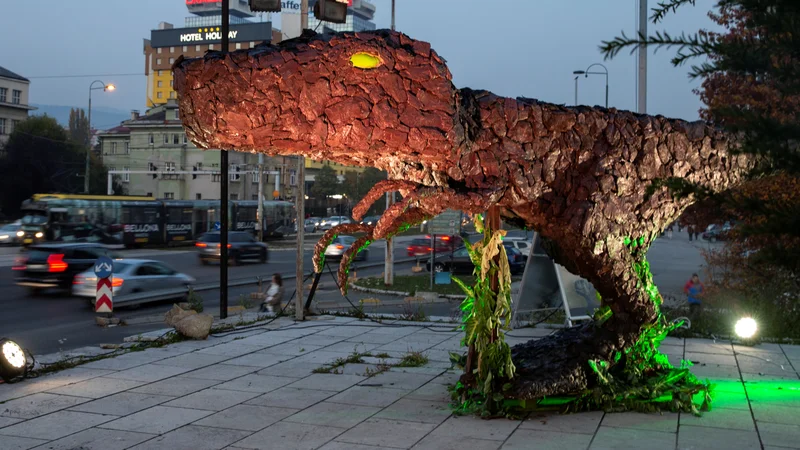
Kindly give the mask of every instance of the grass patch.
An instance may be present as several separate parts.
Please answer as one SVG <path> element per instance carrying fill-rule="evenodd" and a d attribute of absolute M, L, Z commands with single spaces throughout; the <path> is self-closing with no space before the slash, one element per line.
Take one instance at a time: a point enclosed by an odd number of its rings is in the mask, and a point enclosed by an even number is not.
<path fill-rule="evenodd" d="M 402 357 L 401 361 L 394 366 L 399 367 L 419 367 L 423 366 L 429 362 L 429 358 L 421 352 L 417 351 L 411 351 Z"/>

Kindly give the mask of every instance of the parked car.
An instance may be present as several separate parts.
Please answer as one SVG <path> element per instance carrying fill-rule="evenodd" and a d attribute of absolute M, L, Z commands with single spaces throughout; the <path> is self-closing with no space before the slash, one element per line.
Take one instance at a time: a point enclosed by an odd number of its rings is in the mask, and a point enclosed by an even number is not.
<path fill-rule="evenodd" d="M 23 236 L 26 234 L 21 229 L 21 222 L 14 222 L 14 223 L 3 225 L 5 226 L 0 227 L 0 245 L 17 245 L 21 244 Z"/>
<path fill-rule="evenodd" d="M 448 253 L 462 246 L 463 246 L 463 238 L 458 235 L 449 236 L 445 235 L 436 235 L 435 244 L 437 254 L 442 253 Z M 417 238 L 413 239 L 407 248 L 407 255 L 410 257 L 414 257 L 428 255 L 432 252 L 431 242 L 431 238 L 429 235 L 424 238 Z"/>
<path fill-rule="evenodd" d="M 352 236 L 343 235 L 338 237 L 332 241 L 325 251 L 325 255 L 326 259 L 338 260 L 341 259 L 345 251 L 350 248 L 353 243 L 355 242 L 356 238 Z M 356 255 L 355 260 L 358 261 L 366 261 L 369 256 L 369 249 L 364 249 Z"/>
<path fill-rule="evenodd" d="M 267 262 L 268 258 L 268 248 L 266 244 L 257 241 L 250 233 L 237 231 L 238 232 L 228 232 L 228 252 L 231 262 L 235 264 L 239 264 L 245 260 L 255 260 L 263 264 Z M 216 231 L 204 234 L 197 241 L 195 245 L 198 251 L 198 256 L 202 264 L 205 265 L 212 261 L 219 261 L 221 253 L 221 233 Z"/>
<path fill-rule="evenodd" d="M 313 232 L 314 231 L 316 231 L 320 229 L 321 223 L 323 219 L 319 217 L 309 217 L 306 221 L 306 225 L 312 224 L 314 228 Z"/>
<path fill-rule="evenodd" d="M 360 222 L 361 224 L 366 225 L 375 225 L 378 220 L 379 220 L 381 216 L 365 216 Z"/>
<path fill-rule="evenodd" d="M 522 254 L 525 260 L 526 260 L 531 253 L 533 248 L 533 243 L 525 238 L 521 237 L 505 237 L 503 241 L 504 245 L 509 245 L 519 250 Z"/>
<path fill-rule="evenodd" d="M 17 271 L 16 284 L 27 288 L 33 295 L 45 289 L 55 288 L 70 291 L 75 275 L 93 268 L 95 261 L 102 256 L 107 256 L 118 260 L 118 255 L 114 254 L 108 249 L 99 244 L 76 243 L 72 244 L 56 244 L 35 245 L 28 248 L 15 263 L 12 269 Z"/>
<path fill-rule="evenodd" d="M 450 253 L 445 253 L 435 258 L 433 268 L 437 272 L 443 272 L 448 271 L 454 273 L 472 273 L 475 267 L 470 258 L 466 247 L 461 247 Z M 525 262 L 520 251 L 513 247 L 505 246 L 509 262 L 510 268 L 512 274 L 519 274 L 524 270 Z M 431 262 L 430 259 L 426 262 L 426 269 L 431 272 Z"/>
<path fill-rule="evenodd" d="M 320 223 L 320 229 L 324 230 L 328 230 L 335 226 L 342 224 L 352 223 L 351 220 L 344 216 L 332 216 L 322 220 Z"/>
<path fill-rule="evenodd" d="M 316 223 L 314 220 L 310 219 L 305 219 L 304 224 L 304 232 L 309 233 L 315 232 L 317 229 Z M 296 220 L 293 226 L 295 234 L 297 231 L 297 227 Z"/>
<path fill-rule="evenodd" d="M 115 305 L 135 304 L 177 298 L 183 298 L 186 294 L 190 285 L 196 280 L 188 275 L 180 273 L 171 267 L 159 261 L 140 259 L 123 259 L 114 261 L 112 281 L 113 301 Z M 92 268 L 75 276 L 72 285 L 72 292 L 73 296 L 89 298 L 93 306 L 95 302 L 97 279 Z M 153 294 L 144 301 L 138 301 L 135 294 L 148 293 Z"/>
<path fill-rule="evenodd" d="M 712 242 L 727 240 L 729 236 L 729 234 L 733 227 L 730 223 L 726 223 L 723 225 L 710 225 L 702 235 L 702 239 Z"/>

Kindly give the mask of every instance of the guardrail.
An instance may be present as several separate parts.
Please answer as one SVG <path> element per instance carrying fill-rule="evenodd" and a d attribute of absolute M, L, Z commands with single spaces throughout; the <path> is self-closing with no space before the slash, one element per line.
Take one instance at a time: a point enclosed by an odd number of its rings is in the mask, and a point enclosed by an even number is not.
<path fill-rule="evenodd" d="M 177 288 L 155 292 L 145 292 L 126 295 L 124 300 L 119 301 L 114 300 L 113 304 L 120 307 L 131 306 L 157 301 L 179 298 L 188 293 L 188 289 L 184 288 Z M 238 287 L 250 285 L 258 283 L 258 277 L 246 277 L 228 281 L 228 287 Z M 220 288 L 220 282 L 212 283 L 199 284 L 191 286 L 195 292 L 211 291 Z M 359 269 L 378 267 L 384 266 L 384 262 L 376 262 L 367 264 L 354 264 L 353 266 Z M 403 259 L 395 260 L 395 264 L 417 262 L 417 258 L 405 258 Z M 285 280 L 292 280 L 296 278 L 296 274 L 288 274 L 281 277 Z M 312 272 L 306 275 L 314 274 Z"/>

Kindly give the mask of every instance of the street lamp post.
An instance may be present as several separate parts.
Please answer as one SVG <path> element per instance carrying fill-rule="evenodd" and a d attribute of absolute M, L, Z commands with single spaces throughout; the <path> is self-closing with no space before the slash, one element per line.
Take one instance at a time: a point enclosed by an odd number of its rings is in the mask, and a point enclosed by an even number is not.
<path fill-rule="evenodd" d="M 608 108 L 609 83 L 608 78 L 608 71 L 604 64 L 596 63 L 591 65 L 585 70 L 577 70 L 572 73 L 576 75 L 584 74 L 587 79 L 589 74 L 594 74 L 605 75 L 605 107 Z M 591 72 L 590 69 L 595 66 L 603 67 L 604 72 Z M 575 79 L 576 83 L 576 105 L 577 103 L 577 80 L 578 78 L 577 75 Z"/>
<path fill-rule="evenodd" d="M 91 95 L 93 90 L 102 89 L 105 91 L 113 91 L 117 88 L 112 84 L 107 85 L 103 82 L 99 80 L 95 80 L 90 85 L 89 91 L 88 114 L 87 112 L 88 119 L 87 148 L 85 163 L 84 189 L 84 193 L 89 194 L 90 178 L 90 164 L 91 142 L 91 110 L 92 104 Z M 99 83 L 103 86 L 94 87 L 95 83 Z"/>

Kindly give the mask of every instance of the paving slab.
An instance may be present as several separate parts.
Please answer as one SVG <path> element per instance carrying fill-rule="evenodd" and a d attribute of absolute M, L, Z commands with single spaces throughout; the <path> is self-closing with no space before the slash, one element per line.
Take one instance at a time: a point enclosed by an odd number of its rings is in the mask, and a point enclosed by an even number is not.
<path fill-rule="evenodd" d="M 13 436 L 8 436 L 0 434 L 0 442 L 2 442 L 4 450 L 25 450 L 30 449 L 48 442 L 47 440 L 28 438 Z"/>
<path fill-rule="evenodd" d="M 159 364 L 179 367 L 183 367 L 191 369 L 198 369 L 204 367 L 213 365 L 226 360 L 231 359 L 231 356 L 225 355 L 208 354 L 202 353 L 196 351 L 169 358 L 154 362 L 154 364 Z"/>
<path fill-rule="evenodd" d="M 410 390 L 404 390 L 381 387 L 354 386 L 328 399 L 328 402 L 350 405 L 372 406 L 381 408 L 389 406 L 410 392 Z"/>
<path fill-rule="evenodd" d="M 260 352 L 255 352 L 232 359 L 225 362 L 226 365 L 252 366 L 258 369 L 263 369 L 277 364 L 295 358 L 288 355 L 282 355 Z"/>
<path fill-rule="evenodd" d="M 180 375 L 156 382 L 143 385 L 131 390 L 131 392 L 177 397 L 185 396 L 190 394 L 207 388 L 220 383 L 220 381 L 195 378 L 189 378 L 188 376 Z"/>
<path fill-rule="evenodd" d="M 0 416 L 22 419 L 30 419 L 61 410 L 86 402 L 91 400 L 86 398 L 46 393 L 39 393 L 12 400 L 0 405 Z"/>
<path fill-rule="evenodd" d="M 520 424 L 520 429 L 539 430 L 551 432 L 568 432 L 593 435 L 597 430 L 604 414 L 601 410 L 576 414 L 540 413 L 533 413 Z"/>
<path fill-rule="evenodd" d="M 447 387 L 442 384 L 438 384 L 433 382 L 433 381 L 411 392 L 412 393 L 407 394 L 405 398 L 439 402 L 449 402 L 451 399 L 451 394 L 447 391 Z"/>
<path fill-rule="evenodd" d="M 321 390 L 342 391 L 368 378 L 362 376 L 338 374 L 327 374 L 317 373 L 306 377 L 289 385 L 290 387 L 299 388 L 316 389 Z"/>
<path fill-rule="evenodd" d="M 319 448 L 319 450 L 393 450 L 389 447 L 384 447 L 368 445 L 355 444 L 343 442 L 332 441 Z"/>
<path fill-rule="evenodd" d="M 266 375 L 250 374 L 219 384 L 217 388 L 238 391 L 242 391 L 263 394 L 296 382 L 298 378 L 287 377 Z"/>
<path fill-rule="evenodd" d="M 244 404 L 240 404 L 224 410 L 203 419 L 194 423 L 198 425 L 212 427 L 238 430 L 255 432 L 263 429 L 298 412 L 299 409 L 284 408 L 271 406 L 267 407 Z"/>
<path fill-rule="evenodd" d="M 103 424 L 102 428 L 113 429 L 145 433 L 157 435 L 163 434 L 213 414 L 213 412 L 209 411 L 161 406 L 156 406 L 149 409 Z"/>
<path fill-rule="evenodd" d="M 191 370 L 187 368 L 182 367 L 154 364 L 146 364 L 106 375 L 105 377 L 131 380 L 135 381 L 152 382 L 159 381 L 171 377 L 182 374 Z"/>
<path fill-rule="evenodd" d="M 679 418 L 679 414 L 666 412 L 660 413 L 620 412 L 622 413 L 611 413 L 605 414 L 601 425 L 604 427 L 611 427 L 630 428 L 642 430 L 669 432 L 673 433 L 677 432 Z"/>
<path fill-rule="evenodd" d="M 702 416 L 695 416 L 690 413 L 680 413 L 680 421 L 681 431 L 686 426 L 707 427 L 751 431 L 755 432 L 756 430 L 750 410 L 746 409 L 734 409 L 714 407 L 712 411 L 703 413 Z"/>
<path fill-rule="evenodd" d="M 214 387 L 206 389 L 175 399 L 164 404 L 164 406 L 180 408 L 185 408 L 201 410 L 220 411 L 249 400 L 259 395 L 257 392 L 235 391 Z"/>
<path fill-rule="evenodd" d="M 479 439 L 469 437 L 442 435 L 438 435 L 434 432 L 429 434 L 411 448 L 413 450 L 463 450 L 467 449 L 472 450 L 498 450 L 502 444 L 502 441 L 493 440 Z"/>
<path fill-rule="evenodd" d="M 380 411 L 380 408 L 374 407 L 350 405 L 347 406 L 340 404 L 323 401 L 312 406 L 285 419 L 284 422 L 291 422 L 326 426 L 342 428 L 350 428 L 365 420 Z"/>
<path fill-rule="evenodd" d="M 510 436 L 502 446 L 500 450 L 522 450 L 537 449 L 560 450 L 570 450 L 587 448 L 591 442 L 593 436 L 585 434 L 525 429 L 518 429 Z"/>
<path fill-rule="evenodd" d="M 131 448 L 131 450 L 158 450 L 169 449 L 216 450 L 221 449 L 248 436 L 249 432 L 236 430 L 206 427 L 191 425 L 167 433 L 161 436 L 155 437 L 148 441 Z"/>
<path fill-rule="evenodd" d="M 388 388 L 412 391 L 426 384 L 436 376 L 434 375 L 428 375 L 411 373 L 391 372 L 385 372 L 360 382 L 361 385 L 380 386 Z"/>
<path fill-rule="evenodd" d="M 72 411 L 59 411 L 52 413 L 3 428 L 0 434 L 14 436 L 53 440 L 117 419 L 117 416 L 112 416 L 78 412 Z"/>
<path fill-rule="evenodd" d="M 0 429 L 4 427 L 12 425 L 19 422 L 23 421 L 25 419 L 18 418 L 4 417 L 0 416 Z"/>
<path fill-rule="evenodd" d="M 154 435 L 148 434 L 98 428 L 91 428 L 48 443 L 44 448 L 50 450 L 124 450 L 143 442 L 152 439 Z"/>
<path fill-rule="evenodd" d="M 434 430 L 432 434 L 439 436 L 459 437 L 492 440 L 505 441 L 519 426 L 522 421 L 518 420 L 491 421 L 469 416 L 452 416 Z"/>
<path fill-rule="evenodd" d="M 332 427 L 298 423 L 287 422 L 281 421 L 242 440 L 235 443 L 235 448 L 240 448 L 264 450 L 316 450 L 342 433 L 345 429 Z"/>
<path fill-rule="evenodd" d="M 677 434 L 664 432 L 629 428 L 621 428 L 600 426 L 589 448 L 591 450 L 642 450 L 645 442 L 647 450 L 674 450 L 676 445 L 676 440 Z"/>
<path fill-rule="evenodd" d="M 452 410 L 449 403 L 443 402 L 420 400 L 403 398 L 393 403 L 374 416 L 375 418 L 416 422 L 429 423 L 437 425 L 441 423 L 451 416 Z"/>
<path fill-rule="evenodd" d="M 187 378 L 191 378 L 221 381 L 227 381 L 247 375 L 259 370 L 259 367 L 240 365 L 231 365 L 226 363 L 218 364 L 187 372 L 182 375 Z"/>
<path fill-rule="evenodd" d="M 292 360 L 277 364 L 262 370 L 258 370 L 257 374 L 262 375 L 282 376 L 289 377 L 304 378 L 312 374 L 314 370 L 320 367 L 320 364 L 304 362 L 306 363 L 299 363 Z"/>
<path fill-rule="evenodd" d="M 99 398 L 136 388 L 145 384 L 146 382 L 129 380 L 108 378 L 104 377 L 91 378 L 92 379 L 49 390 L 48 393 L 74 396 L 78 397 Z"/>
<path fill-rule="evenodd" d="M 260 346 L 242 344 L 238 341 L 234 341 L 213 346 L 198 350 L 198 353 L 207 354 L 211 354 L 225 356 L 232 358 L 255 352 L 264 349 Z"/>
<path fill-rule="evenodd" d="M 383 419 L 368 419 L 339 436 L 336 440 L 341 442 L 398 448 L 410 448 L 424 437 L 436 427 L 432 424 L 407 422 L 403 421 Z"/>
<path fill-rule="evenodd" d="M 330 391 L 307 389 L 300 389 L 289 387 L 283 387 L 244 402 L 249 405 L 305 409 L 330 397 L 336 393 Z"/>
<path fill-rule="evenodd" d="M 292 356 L 299 356 L 308 352 L 324 348 L 326 347 L 322 345 L 312 345 L 301 342 L 292 342 L 270 347 L 262 351 L 264 353 Z"/>
<path fill-rule="evenodd" d="M 688 426 L 682 425 L 678 437 L 678 442 L 677 449 L 684 450 L 706 448 L 734 449 L 741 450 L 756 450 L 761 449 L 761 445 L 758 434 L 754 431 L 749 431 L 715 428 Z"/>
<path fill-rule="evenodd" d="M 120 416 L 125 416 L 174 399 L 173 397 L 158 395 L 128 392 L 123 392 L 89 402 L 70 408 L 71 411 L 77 411 Z"/>
<path fill-rule="evenodd" d="M 762 443 L 766 446 L 771 446 L 797 448 L 800 444 L 800 426 L 795 425 L 779 424 L 763 422 L 758 422 L 758 429 Z"/>

